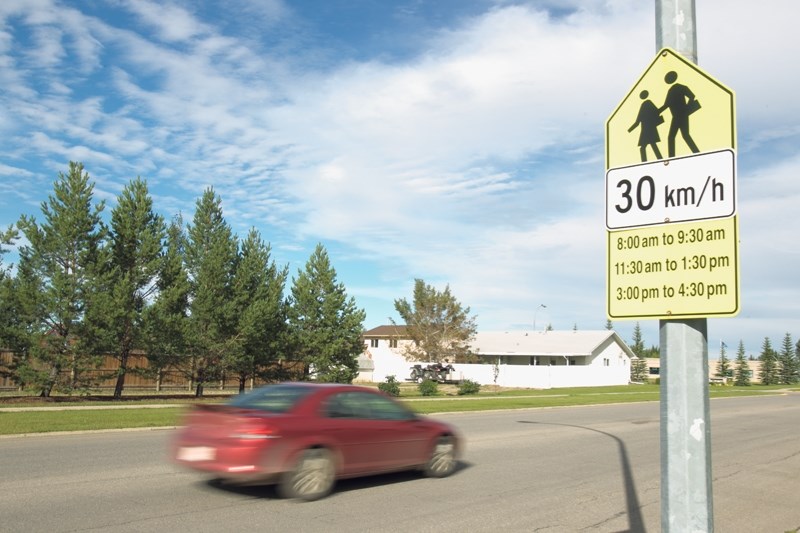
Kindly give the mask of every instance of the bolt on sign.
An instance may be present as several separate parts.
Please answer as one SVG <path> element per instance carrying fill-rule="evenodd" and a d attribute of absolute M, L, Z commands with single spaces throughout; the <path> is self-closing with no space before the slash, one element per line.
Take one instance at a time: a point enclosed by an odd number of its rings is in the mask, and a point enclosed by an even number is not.
<path fill-rule="evenodd" d="M 612 319 L 665 319 L 733 316 L 739 313 L 739 271 L 734 92 L 671 49 L 665 47 L 656 57 L 606 122 L 607 316 Z"/>

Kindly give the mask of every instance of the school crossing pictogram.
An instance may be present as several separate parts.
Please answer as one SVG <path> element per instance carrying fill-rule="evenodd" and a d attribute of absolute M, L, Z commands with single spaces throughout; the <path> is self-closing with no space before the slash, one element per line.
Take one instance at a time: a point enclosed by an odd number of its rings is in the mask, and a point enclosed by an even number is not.
<path fill-rule="evenodd" d="M 663 159 L 659 144 L 661 140 L 658 127 L 666 121 L 663 114 L 667 109 L 671 117 L 668 134 L 668 157 L 675 157 L 676 152 L 675 145 L 678 132 L 692 153 L 696 153 L 700 151 L 690 134 L 690 116 L 701 108 L 700 102 L 689 87 L 677 82 L 678 74 L 674 71 L 670 71 L 665 75 L 664 82 L 670 86 L 663 105 L 659 107 L 648 98 L 649 90 L 644 90 L 639 94 L 642 101 L 635 123 L 627 130 L 631 132 L 640 127 L 639 144 L 642 163 L 647 161 L 647 150 L 649 146 L 658 160 Z"/>
<path fill-rule="evenodd" d="M 733 92 L 698 67 L 669 48 L 664 48 L 656 57 L 606 122 L 606 169 L 729 148 L 735 150 L 734 97 Z"/>

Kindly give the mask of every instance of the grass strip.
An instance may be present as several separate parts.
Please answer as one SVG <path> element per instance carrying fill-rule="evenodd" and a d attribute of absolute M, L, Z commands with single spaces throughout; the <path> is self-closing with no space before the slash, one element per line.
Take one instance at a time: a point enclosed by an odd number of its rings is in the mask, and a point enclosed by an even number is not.
<path fill-rule="evenodd" d="M 445 396 L 429 397 L 401 395 L 400 400 L 413 410 L 421 414 L 552 407 L 657 401 L 660 397 L 659 385 L 600 387 L 536 390 L 486 391 L 474 396 Z M 109 402 L 98 405 L 93 409 L 81 409 L 56 411 L 42 410 L 18 412 L 0 412 L 0 435 L 55 432 L 175 426 L 181 423 L 182 416 L 189 407 L 184 400 L 173 407 L 157 408 L 137 408 L 115 409 L 120 404 Z M 737 397 L 779 393 L 780 387 L 709 387 L 710 398 Z M 86 407 L 87 403 L 76 403 L 72 406 Z M 103 404 L 110 409 L 102 409 Z"/>
<path fill-rule="evenodd" d="M 603 392 L 593 390 L 567 389 L 553 389 L 544 394 L 539 394 L 546 391 L 528 391 L 528 396 L 519 394 L 507 396 L 481 397 L 466 397 L 459 399 L 415 399 L 405 402 L 413 411 L 423 414 L 453 412 L 485 411 L 490 410 L 559 407 L 568 406 L 658 401 L 660 397 L 658 386 L 639 389 Z M 775 394 L 775 390 L 719 388 L 709 390 L 710 398 L 736 397 L 769 394 Z"/>
<path fill-rule="evenodd" d="M 0 412 L 0 435 L 5 435 L 67 431 L 80 431 L 174 426 L 180 423 L 185 407 L 176 406 L 167 408 L 157 409 L 148 408 L 138 409 L 96 409 L 86 410 L 50 411 Z"/>

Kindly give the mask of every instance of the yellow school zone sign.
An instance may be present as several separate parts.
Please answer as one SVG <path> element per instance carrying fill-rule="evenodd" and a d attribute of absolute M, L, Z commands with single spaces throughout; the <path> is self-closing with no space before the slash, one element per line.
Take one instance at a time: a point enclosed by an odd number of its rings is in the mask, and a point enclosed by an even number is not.
<path fill-rule="evenodd" d="M 660 52 L 606 122 L 606 169 L 615 168 L 658 159 L 653 150 L 654 144 L 664 158 L 729 148 L 735 149 L 734 92 L 668 47 Z M 670 135 L 674 138 L 675 152 L 669 153 Z M 674 72 L 674 79 L 670 84 L 668 76 Z M 641 142 L 645 142 L 643 157 Z M 680 103 L 680 96 L 685 96 L 684 102 Z M 689 141 L 698 149 L 693 151 Z M 700 106 L 693 111 L 689 106 Z M 680 116 L 673 116 L 675 110 Z"/>
<path fill-rule="evenodd" d="M 607 316 L 612 319 L 658 319 L 733 316 L 739 313 L 739 273 L 736 162 L 735 104 L 733 91 L 672 50 L 662 49 L 606 122 Z"/>

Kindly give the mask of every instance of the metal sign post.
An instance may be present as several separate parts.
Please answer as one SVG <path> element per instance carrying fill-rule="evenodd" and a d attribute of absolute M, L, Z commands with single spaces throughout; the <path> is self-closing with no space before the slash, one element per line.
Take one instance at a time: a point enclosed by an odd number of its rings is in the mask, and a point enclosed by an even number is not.
<path fill-rule="evenodd" d="M 735 113 L 735 93 L 697 66 L 694 0 L 656 0 L 657 55 L 606 122 L 606 142 L 607 314 L 610 319 L 658 319 L 660 328 L 661 382 L 661 525 L 664 532 L 712 532 L 713 524 L 707 332 L 707 317 L 732 317 L 740 312 Z"/>
<path fill-rule="evenodd" d="M 713 532 L 713 503 L 711 470 L 711 434 L 710 425 L 707 336 L 707 318 L 686 320 L 660 320 L 661 391 L 660 410 L 661 457 L 661 523 L 663 532 Z M 694 0 L 656 0 L 656 48 L 671 47 L 695 63 L 697 62 L 695 12 Z"/>

